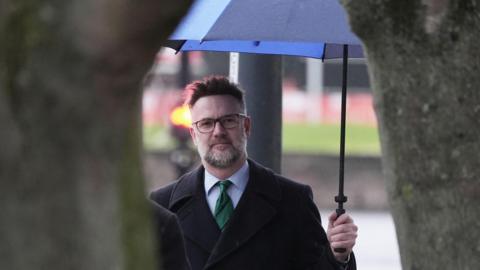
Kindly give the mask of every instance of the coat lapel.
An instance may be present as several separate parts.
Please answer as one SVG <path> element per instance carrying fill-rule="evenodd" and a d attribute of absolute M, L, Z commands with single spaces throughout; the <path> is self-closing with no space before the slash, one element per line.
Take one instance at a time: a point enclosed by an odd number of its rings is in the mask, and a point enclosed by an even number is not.
<path fill-rule="evenodd" d="M 214 247 L 221 233 L 211 213 L 205 198 L 203 183 L 203 169 L 201 166 L 200 168 L 191 173 L 186 175 L 184 179 L 179 181 L 175 189 L 172 193 L 170 201 L 169 209 L 173 209 L 177 215 L 185 237 L 210 253 Z"/>
<path fill-rule="evenodd" d="M 278 203 L 281 198 L 281 190 L 277 181 L 272 172 L 249 160 L 249 181 L 245 190 L 229 222 L 225 228 L 213 250 L 211 255 L 204 269 L 207 269 L 243 245 L 265 225 L 274 217 L 277 211 Z"/>

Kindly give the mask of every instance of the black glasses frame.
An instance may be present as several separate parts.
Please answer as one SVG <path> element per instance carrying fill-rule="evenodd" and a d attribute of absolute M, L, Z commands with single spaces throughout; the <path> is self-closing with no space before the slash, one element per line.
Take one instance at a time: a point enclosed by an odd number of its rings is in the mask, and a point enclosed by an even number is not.
<path fill-rule="evenodd" d="M 239 118 L 238 121 L 239 119 L 248 117 L 247 115 L 240 113 L 233 113 L 235 114 L 230 114 L 222 116 L 218 118 L 205 118 L 192 123 L 200 133 L 209 133 L 213 131 L 214 130 L 217 123 L 217 122 L 225 129 L 232 129 L 238 127 L 238 126 L 240 122 L 236 123 L 236 125 L 231 127 L 225 127 L 224 123 L 222 122 L 223 120 L 228 118 L 229 117 L 235 116 Z M 208 120 L 213 121 L 213 125 L 212 126 L 208 131 L 204 130 L 203 131 L 199 128 L 198 123 Z"/>

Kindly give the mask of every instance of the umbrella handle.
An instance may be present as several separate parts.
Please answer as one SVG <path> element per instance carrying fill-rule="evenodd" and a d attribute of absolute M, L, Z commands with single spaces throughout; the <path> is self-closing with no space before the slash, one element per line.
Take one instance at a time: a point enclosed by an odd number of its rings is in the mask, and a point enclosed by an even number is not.
<path fill-rule="evenodd" d="M 341 208 L 337 208 L 336 210 L 337 216 L 337 218 L 341 216 L 341 215 L 345 213 L 345 209 Z M 344 253 L 346 252 L 346 248 L 334 248 L 334 251 L 338 253 Z"/>

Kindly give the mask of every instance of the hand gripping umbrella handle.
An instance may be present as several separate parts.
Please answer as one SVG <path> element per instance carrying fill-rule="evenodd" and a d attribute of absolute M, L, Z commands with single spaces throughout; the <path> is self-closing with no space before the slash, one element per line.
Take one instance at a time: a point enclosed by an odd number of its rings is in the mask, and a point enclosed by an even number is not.
<path fill-rule="evenodd" d="M 341 216 L 341 215 L 345 213 L 345 209 L 341 208 L 337 208 L 336 210 L 337 216 L 337 218 Z M 344 253 L 346 252 L 346 248 L 334 248 L 334 251 L 338 253 Z"/>

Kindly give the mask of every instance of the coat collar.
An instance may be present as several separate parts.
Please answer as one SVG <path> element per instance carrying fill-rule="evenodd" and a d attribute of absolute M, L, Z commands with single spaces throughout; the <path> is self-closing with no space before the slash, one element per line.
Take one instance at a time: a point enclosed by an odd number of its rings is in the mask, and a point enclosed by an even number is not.
<path fill-rule="evenodd" d="M 249 182 L 245 191 L 249 188 L 254 192 L 271 200 L 279 201 L 281 197 L 281 190 L 275 178 L 275 173 L 269 169 L 264 167 L 251 159 L 248 159 L 249 167 L 249 176 L 252 181 Z M 169 204 L 169 209 L 174 208 L 177 203 L 194 196 L 199 196 L 202 191 L 203 193 L 203 187 L 204 167 L 199 165 L 196 169 L 185 175 L 179 180 L 171 195 L 171 198 Z"/>
<path fill-rule="evenodd" d="M 176 213 L 183 231 L 185 238 L 190 240 L 209 253 L 214 247 L 221 233 L 211 213 L 206 200 L 203 185 L 204 168 L 201 166 L 180 178 L 172 191 L 168 208 Z"/>
<path fill-rule="evenodd" d="M 199 194 L 201 187 L 203 183 L 203 179 L 204 171 L 203 166 L 199 166 L 194 170 L 181 177 L 178 181 L 173 190 L 169 202 L 169 209 L 173 209 L 177 207 L 177 204 L 194 196 Z"/>
<path fill-rule="evenodd" d="M 248 163 L 249 161 L 250 179 L 254 179 L 252 180 L 250 185 L 252 190 L 260 195 L 265 197 L 270 200 L 279 201 L 281 198 L 281 189 L 275 175 L 273 171 L 259 164 L 254 161 L 249 159 Z"/>

